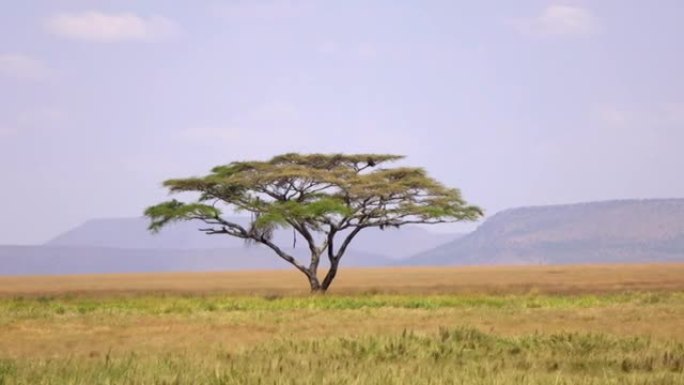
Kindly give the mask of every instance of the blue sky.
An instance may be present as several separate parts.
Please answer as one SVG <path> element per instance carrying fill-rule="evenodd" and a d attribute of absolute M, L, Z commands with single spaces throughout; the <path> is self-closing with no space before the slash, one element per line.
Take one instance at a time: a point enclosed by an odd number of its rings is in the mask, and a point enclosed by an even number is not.
<path fill-rule="evenodd" d="M 684 3 L 678 0 L 526 1 L 233 1 L 1 1 L 0 8 L 0 174 L 3 186 L 0 190 L 0 244 L 37 243 L 93 217 L 139 216 L 144 207 L 166 197 L 159 183 L 166 178 L 202 174 L 214 165 L 242 159 L 259 159 L 283 152 L 390 152 L 408 155 L 407 164 L 422 166 L 449 185 L 461 188 L 467 199 L 484 207 L 488 214 L 514 206 L 629 198 L 684 197 L 684 71 Z"/>

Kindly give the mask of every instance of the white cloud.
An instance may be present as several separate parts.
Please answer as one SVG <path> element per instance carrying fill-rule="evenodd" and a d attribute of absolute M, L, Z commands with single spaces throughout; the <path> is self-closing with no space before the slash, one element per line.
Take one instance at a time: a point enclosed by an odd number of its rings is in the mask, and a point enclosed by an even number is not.
<path fill-rule="evenodd" d="M 587 9 L 575 6 L 565 5 L 550 5 L 538 16 L 531 18 L 517 19 L 512 21 L 513 26 L 517 28 L 521 33 L 537 36 L 586 36 L 591 35 L 598 31 L 599 25 L 597 18 Z"/>
<path fill-rule="evenodd" d="M 64 128 L 68 118 L 67 112 L 61 108 L 53 106 L 54 107 L 37 107 L 29 109 L 25 109 L 18 111 L 12 116 L 5 116 L 3 121 L 0 121 L 0 137 L 9 137 L 19 135 L 26 132 L 49 131 L 58 130 Z"/>
<path fill-rule="evenodd" d="M 48 18 L 44 27 L 51 33 L 58 36 L 72 39 L 96 42 L 140 41 L 149 42 L 162 40 L 179 34 L 179 26 L 170 19 L 156 15 L 145 18 L 131 13 L 105 13 L 94 11 L 77 13 L 59 13 Z"/>
<path fill-rule="evenodd" d="M 614 106 L 604 106 L 599 111 L 599 117 L 601 121 L 611 126 L 623 126 L 629 123 L 633 118 L 632 113 L 626 109 L 618 108 Z"/>
<path fill-rule="evenodd" d="M 666 103 L 663 107 L 663 118 L 666 122 L 677 125 L 684 125 L 684 102 L 674 102 L 670 103 Z M 680 128 L 684 129 L 684 127 Z"/>
<path fill-rule="evenodd" d="M 179 137 L 180 139 L 201 142 L 207 142 L 218 141 L 227 143 L 240 141 L 243 137 L 243 133 L 247 131 L 236 127 L 205 126 L 199 126 L 186 129 L 180 132 Z"/>
<path fill-rule="evenodd" d="M 291 152 L 392 152 L 411 154 L 428 147 L 413 134 L 404 130 L 387 129 L 382 121 L 371 119 L 359 119 L 344 125 L 333 122 L 329 124 L 321 124 L 316 118 L 301 112 L 292 104 L 282 101 L 265 103 L 250 110 L 223 123 L 195 125 L 176 133 L 175 140 L 184 146 L 201 146 L 208 156 L 214 156 L 217 162 L 223 162 L 227 154 L 233 158 L 266 158 L 278 153 Z"/>
<path fill-rule="evenodd" d="M 67 113 L 64 109 L 57 107 L 42 107 L 22 111 L 17 114 L 16 122 L 18 126 L 27 129 L 44 129 L 52 127 L 60 127 L 68 118 Z"/>
<path fill-rule="evenodd" d="M 37 80 L 44 80 L 50 77 L 52 73 L 52 70 L 38 60 L 22 54 L 0 54 L 0 75 L 19 79 L 39 81 Z"/>
<path fill-rule="evenodd" d="M 329 56 L 333 56 L 337 55 L 340 51 L 340 48 L 336 42 L 329 40 L 321 43 L 317 48 L 318 52 L 323 55 Z"/>
<path fill-rule="evenodd" d="M 356 51 L 357 56 L 362 59 L 373 59 L 377 57 L 378 53 L 376 48 L 374 44 L 366 42 L 359 44 Z"/>
<path fill-rule="evenodd" d="M 237 116 L 227 124 L 213 124 L 197 125 L 184 130 L 179 133 L 179 139 L 200 143 L 237 144 L 247 146 L 254 143 L 260 143 L 261 147 L 269 143 L 274 146 L 291 145 L 302 140 L 297 123 L 299 116 L 298 110 L 292 103 L 280 100 L 267 102 L 248 110 Z"/>
<path fill-rule="evenodd" d="M 211 155 L 215 156 L 218 162 L 223 162 L 227 156 L 237 159 L 242 158 L 265 158 L 278 153 L 303 151 L 307 148 L 311 148 L 314 141 L 314 133 L 300 127 L 292 126 L 255 124 L 247 126 L 228 125 L 222 126 L 198 126 L 183 130 L 176 138 L 185 146 L 198 146 Z"/>
<path fill-rule="evenodd" d="M 667 103 L 657 103 L 646 106 L 603 106 L 598 111 L 598 119 L 608 127 L 619 128 L 638 128 L 648 130 L 656 129 L 673 131 L 674 130 L 684 132 L 684 102 L 669 102 Z"/>
<path fill-rule="evenodd" d="M 290 0 L 239 0 L 214 5 L 211 9 L 212 13 L 220 17 L 233 20 L 272 20 L 292 18 L 298 16 L 303 11 L 300 3 Z"/>
<path fill-rule="evenodd" d="M 273 101 L 262 105 L 253 109 L 246 114 L 247 118 L 253 121 L 259 122 L 274 123 L 286 121 L 292 121 L 298 118 L 298 109 L 291 103 L 283 101 Z"/>
<path fill-rule="evenodd" d="M 0 126 L 0 138 L 12 136 L 17 130 L 14 128 L 12 128 L 4 126 Z"/>
<path fill-rule="evenodd" d="M 362 42 L 355 45 L 342 45 L 330 39 L 319 44 L 317 48 L 318 53 L 325 56 L 339 58 L 343 57 L 366 60 L 378 58 L 378 53 L 377 46 L 370 42 Z"/>

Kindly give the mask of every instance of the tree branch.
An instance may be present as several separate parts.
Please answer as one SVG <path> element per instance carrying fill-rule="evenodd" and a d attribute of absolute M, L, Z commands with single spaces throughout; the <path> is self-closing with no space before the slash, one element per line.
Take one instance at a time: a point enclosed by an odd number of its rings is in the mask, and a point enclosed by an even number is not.
<path fill-rule="evenodd" d="M 334 261 L 337 262 L 339 261 L 346 251 L 347 248 L 356 235 L 363 229 L 367 227 L 364 225 L 359 225 L 352 230 L 346 237 L 342 243 L 337 253 L 334 253 Z"/>
<path fill-rule="evenodd" d="M 311 274 L 307 268 L 299 263 L 295 258 L 285 252 L 276 245 L 267 239 L 263 237 L 254 237 L 252 239 L 265 245 L 270 248 L 281 258 L 289 263 L 295 267 L 303 273 L 308 277 L 311 278 Z"/>
<path fill-rule="evenodd" d="M 330 225 L 330 230 L 328 231 L 326 245 L 328 256 L 329 261 L 330 259 L 331 265 L 334 260 L 335 260 L 334 245 L 334 238 L 338 231 L 336 227 L 332 225 Z"/>
<path fill-rule="evenodd" d="M 306 241 L 309 247 L 311 257 L 309 269 L 310 269 L 311 273 L 315 274 L 317 270 L 320 258 L 321 249 L 319 249 L 317 245 L 313 236 L 303 223 L 300 223 L 294 220 L 289 220 L 288 222 Z"/>

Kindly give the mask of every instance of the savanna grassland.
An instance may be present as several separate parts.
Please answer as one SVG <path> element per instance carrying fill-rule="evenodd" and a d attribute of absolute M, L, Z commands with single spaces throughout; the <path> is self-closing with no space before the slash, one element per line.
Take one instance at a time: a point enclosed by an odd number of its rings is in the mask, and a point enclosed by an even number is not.
<path fill-rule="evenodd" d="M 118 275 L 58 277 L 0 277 L 0 384 L 444 384 L 684 384 L 684 264 L 666 265 L 385 269 L 345 270 L 329 295 L 307 296 L 305 281 L 294 272 L 254 272 Z"/>

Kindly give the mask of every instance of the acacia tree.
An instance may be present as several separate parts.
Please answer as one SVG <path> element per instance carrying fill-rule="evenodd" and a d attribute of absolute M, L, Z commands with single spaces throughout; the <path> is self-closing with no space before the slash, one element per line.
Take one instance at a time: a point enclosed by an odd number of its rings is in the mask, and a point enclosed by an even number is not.
<path fill-rule="evenodd" d="M 173 221 L 202 221 L 206 226 L 199 229 L 207 234 L 228 235 L 266 246 L 305 275 L 313 292 L 325 292 L 334 280 L 341 260 L 349 245 L 357 234 L 364 229 L 375 227 L 382 229 L 410 224 L 430 224 L 475 220 L 482 216 L 482 209 L 465 203 L 458 189 L 448 188 L 427 175 L 423 169 L 405 167 L 381 168 L 382 164 L 403 159 L 398 155 L 374 154 L 301 154 L 290 153 L 273 157 L 268 161 L 254 161 L 236 162 L 213 168 L 208 176 L 166 180 L 163 184 L 172 193 L 194 192 L 200 194 L 194 202 L 184 203 L 174 199 L 148 208 L 144 213 L 151 220 L 149 228 L 154 233 Z M 304 264 L 273 242 L 273 232 L 278 228 L 291 228 L 306 241 L 310 254 L 308 264 Z M 221 213 L 226 208 L 251 214 L 250 225 L 244 226 L 224 218 Z M 327 257 L 330 266 L 321 281 L 318 270 L 321 257 Z"/>

